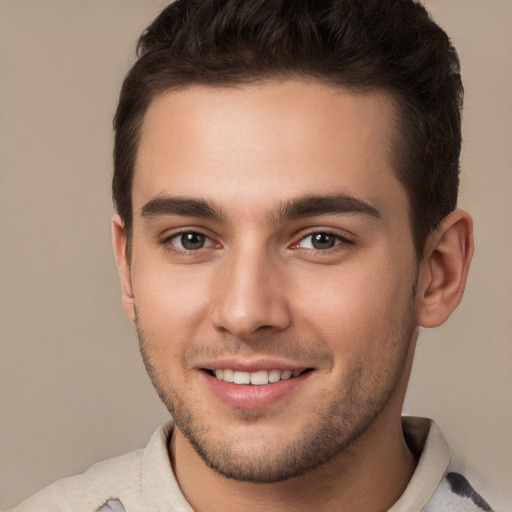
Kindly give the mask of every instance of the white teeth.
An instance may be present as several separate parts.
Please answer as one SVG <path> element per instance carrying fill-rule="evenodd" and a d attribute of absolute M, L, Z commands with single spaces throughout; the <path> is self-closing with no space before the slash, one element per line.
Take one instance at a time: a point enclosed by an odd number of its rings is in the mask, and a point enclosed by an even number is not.
<path fill-rule="evenodd" d="M 239 384 L 249 384 L 250 382 L 250 374 L 249 372 L 235 371 L 234 374 L 234 383 Z"/>
<path fill-rule="evenodd" d="M 271 370 L 269 373 L 268 377 L 268 381 L 271 383 L 274 383 L 279 381 L 280 379 L 281 381 L 281 371 L 279 370 Z"/>
<path fill-rule="evenodd" d="M 215 369 L 214 373 L 217 379 L 231 383 L 242 384 L 263 385 L 289 379 L 292 377 L 298 377 L 302 372 L 301 370 L 269 370 L 271 371 L 264 370 L 253 372 L 236 371 L 229 369 Z"/>
<path fill-rule="evenodd" d="M 261 385 L 268 384 L 269 381 L 268 372 L 264 370 L 263 371 L 253 372 L 250 373 L 250 380 L 251 384 L 256 385 Z"/>
<path fill-rule="evenodd" d="M 281 372 L 281 380 L 283 380 L 291 378 L 293 372 L 290 370 L 286 370 Z"/>
<path fill-rule="evenodd" d="M 223 373 L 222 380 L 223 380 L 230 383 L 234 382 L 234 371 L 229 369 L 225 369 L 221 371 L 223 372 Z"/>

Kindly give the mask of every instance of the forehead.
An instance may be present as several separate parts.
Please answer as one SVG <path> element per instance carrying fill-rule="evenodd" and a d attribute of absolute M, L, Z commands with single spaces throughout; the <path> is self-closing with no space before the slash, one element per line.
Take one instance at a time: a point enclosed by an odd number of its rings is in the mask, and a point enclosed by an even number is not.
<path fill-rule="evenodd" d="M 304 80 L 290 80 L 231 87 L 192 86 L 184 89 L 169 91 L 152 100 L 144 119 L 136 162 L 133 186 L 133 202 L 135 217 L 147 201 L 157 196 L 174 195 L 203 197 L 225 205 L 249 207 L 258 198 L 258 209 L 300 195 L 315 193 L 329 194 L 343 192 L 379 205 L 388 193 L 404 196 L 405 192 L 396 177 L 391 162 L 392 141 L 395 133 L 393 104 L 387 96 L 378 92 L 355 93 L 341 88 Z"/>

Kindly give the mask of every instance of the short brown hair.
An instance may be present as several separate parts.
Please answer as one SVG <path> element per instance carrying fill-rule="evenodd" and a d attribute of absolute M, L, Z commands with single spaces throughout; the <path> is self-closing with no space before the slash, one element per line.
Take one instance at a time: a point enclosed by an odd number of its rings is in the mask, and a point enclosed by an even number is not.
<path fill-rule="evenodd" d="M 114 122 L 115 132 L 113 196 L 115 206 L 124 223 L 129 251 L 133 217 L 131 191 L 141 125 L 148 106 L 154 97 L 167 90 L 195 84 L 226 86 L 279 78 L 308 77 L 325 83 L 357 90 L 382 90 L 395 100 L 399 133 L 392 155 L 395 170 L 409 197 L 412 232 L 417 256 L 421 257 L 426 238 L 447 214 L 456 208 L 459 179 L 459 157 L 461 145 L 461 113 L 463 93 L 458 57 L 445 32 L 435 24 L 423 6 L 414 0 L 177 0 L 167 7 L 144 32 L 138 43 L 138 59 L 125 78 Z"/>

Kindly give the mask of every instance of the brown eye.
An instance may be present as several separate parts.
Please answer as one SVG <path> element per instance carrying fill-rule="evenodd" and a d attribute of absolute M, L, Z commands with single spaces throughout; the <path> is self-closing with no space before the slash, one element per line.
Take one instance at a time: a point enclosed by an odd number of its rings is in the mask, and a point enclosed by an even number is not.
<path fill-rule="evenodd" d="M 212 245 L 212 242 L 209 238 L 202 234 L 197 232 L 184 232 L 178 234 L 174 236 L 170 239 L 173 245 L 179 249 L 188 251 L 192 251 L 201 249 Z"/>
<path fill-rule="evenodd" d="M 299 242 L 298 246 L 302 248 L 318 250 L 326 250 L 331 248 L 339 244 L 342 240 L 340 236 L 331 233 L 325 232 L 317 232 L 309 235 L 305 237 Z"/>
<path fill-rule="evenodd" d="M 313 235 L 311 240 L 312 246 L 316 249 L 328 249 L 334 246 L 337 241 L 336 237 L 330 234 L 326 233 L 317 233 Z"/>

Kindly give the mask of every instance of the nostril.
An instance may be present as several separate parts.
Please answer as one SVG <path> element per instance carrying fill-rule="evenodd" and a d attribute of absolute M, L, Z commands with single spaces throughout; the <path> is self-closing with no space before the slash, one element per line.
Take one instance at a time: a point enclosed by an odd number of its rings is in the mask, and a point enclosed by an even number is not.
<path fill-rule="evenodd" d="M 266 331 L 270 330 L 275 329 L 275 327 L 271 325 L 262 325 L 255 330 L 258 331 Z"/>

